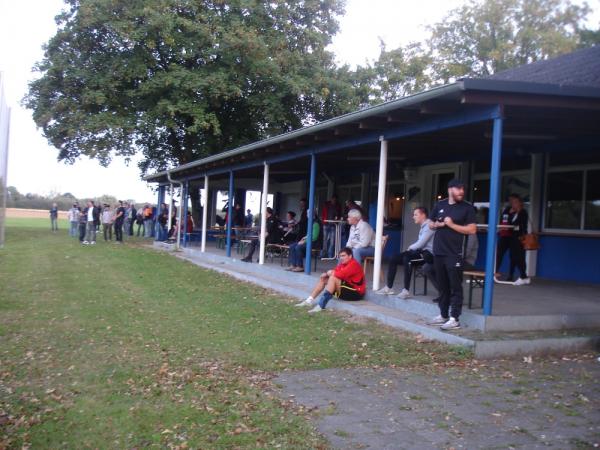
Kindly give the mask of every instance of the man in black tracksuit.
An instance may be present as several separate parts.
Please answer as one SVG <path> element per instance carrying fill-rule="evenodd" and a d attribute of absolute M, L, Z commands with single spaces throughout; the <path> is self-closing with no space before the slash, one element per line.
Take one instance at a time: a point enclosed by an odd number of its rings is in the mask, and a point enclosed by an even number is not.
<path fill-rule="evenodd" d="M 448 183 L 448 198 L 440 201 L 434 206 L 431 216 L 431 228 L 436 230 L 433 245 L 434 264 L 437 282 L 439 285 L 440 295 L 439 299 L 440 315 L 433 319 L 429 324 L 440 325 L 443 330 L 450 330 L 460 328 L 459 319 L 461 312 L 463 300 L 462 279 L 463 274 L 464 254 L 467 236 L 476 234 L 476 218 L 474 206 L 464 200 L 464 185 L 460 180 L 454 179 Z"/>

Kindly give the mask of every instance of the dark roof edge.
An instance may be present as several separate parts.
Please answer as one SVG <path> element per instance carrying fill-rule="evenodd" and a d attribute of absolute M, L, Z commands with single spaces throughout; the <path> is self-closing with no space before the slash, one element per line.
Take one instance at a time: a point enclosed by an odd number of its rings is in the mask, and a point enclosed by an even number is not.
<path fill-rule="evenodd" d="M 340 126 L 358 120 L 416 104 L 425 101 L 468 90 L 536 95 L 545 95 L 575 97 L 600 98 L 600 89 L 591 87 L 549 84 L 517 81 L 510 81 L 490 79 L 478 79 L 464 78 L 454 83 L 433 88 L 422 92 L 336 117 L 316 124 L 229 150 L 164 171 L 159 172 L 143 177 L 144 181 L 153 181 L 166 176 L 168 171 L 174 173 L 192 168 L 257 149 L 276 144 L 335 126 Z"/>
<path fill-rule="evenodd" d="M 310 133 L 314 133 L 334 126 L 338 126 L 379 114 L 383 114 L 402 107 L 410 106 L 414 104 L 453 93 L 459 92 L 464 90 L 462 80 L 454 83 L 433 88 L 426 91 L 349 113 L 316 124 L 259 141 L 226 151 L 170 169 L 171 173 L 192 168 L 218 160 L 236 155 L 256 149 L 280 143 L 290 139 L 294 139 Z M 143 180 L 150 181 L 154 179 L 166 176 L 167 170 L 142 177 Z"/>
<path fill-rule="evenodd" d="M 600 89 L 593 87 L 540 83 L 517 81 L 513 81 L 490 79 L 476 79 L 466 78 L 461 80 L 465 90 L 480 90 L 500 92 L 506 92 L 522 94 L 541 95 L 566 96 L 573 97 L 600 98 Z"/>

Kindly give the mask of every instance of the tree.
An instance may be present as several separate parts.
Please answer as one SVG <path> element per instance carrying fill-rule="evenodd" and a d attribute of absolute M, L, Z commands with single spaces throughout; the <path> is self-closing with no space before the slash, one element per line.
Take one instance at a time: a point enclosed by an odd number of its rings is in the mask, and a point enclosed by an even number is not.
<path fill-rule="evenodd" d="M 424 51 L 422 44 L 417 42 L 392 50 L 387 51 L 385 45 L 382 41 L 380 56 L 373 66 L 375 87 L 373 94 L 378 101 L 388 101 L 425 90 L 432 83 L 427 70 L 432 61 L 430 54 Z"/>
<path fill-rule="evenodd" d="M 58 31 L 46 46 L 44 59 L 36 66 L 42 77 L 31 83 L 25 103 L 49 142 L 59 150 L 58 159 L 71 163 L 82 155 L 94 158 L 106 166 L 115 154 L 129 158 L 137 153 L 142 155 L 140 167 L 142 173 L 192 161 L 205 156 L 300 127 L 305 123 L 330 117 L 351 110 L 355 103 L 350 85 L 339 80 L 332 56 L 325 49 L 338 28 L 336 17 L 343 12 L 343 0 L 256 1 L 252 0 L 66 0 L 69 8 L 57 17 Z"/>
<path fill-rule="evenodd" d="M 581 37 L 582 25 L 590 10 L 585 2 L 582 6 L 574 5 L 568 0 L 486 0 L 482 1 L 470 0 L 467 4 L 450 12 L 443 21 L 430 28 L 431 36 L 428 42 L 430 54 L 433 59 L 432 70 L 434 81 L 445 82 L 464 76 L 481 77 L 509 68 L 569 52 L 577 48 Z"/>

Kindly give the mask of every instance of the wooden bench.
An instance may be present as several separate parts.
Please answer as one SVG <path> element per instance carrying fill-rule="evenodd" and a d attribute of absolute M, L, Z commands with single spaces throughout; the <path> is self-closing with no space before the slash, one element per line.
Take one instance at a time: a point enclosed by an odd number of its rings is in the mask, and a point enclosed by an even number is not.
<path fill-rule="evenodd" d="M 482 288 L 481 306 L 479 307 L 483 308 L 483 289 L 485 285 L 485 271 L 469 270 L 465 270 L 462 275 L 468 278 L 469 288 L 468 308 L 472 310 L 472 304 L 473 290 L 476 288 Z"/>

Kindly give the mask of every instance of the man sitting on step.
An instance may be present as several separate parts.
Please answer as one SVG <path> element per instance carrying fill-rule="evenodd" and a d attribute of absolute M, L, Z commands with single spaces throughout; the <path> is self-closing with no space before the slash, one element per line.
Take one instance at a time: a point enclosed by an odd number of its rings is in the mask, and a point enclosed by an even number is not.
<path fill-rule="evenodd" d="M 415 223 L 420 226 L 420 229 L 417 241 L 410 245 L 406 251 L 395 255 L 389 261 L 386 285 L 375 293 L 383 295 L 394 295 L 393 286 L 398 264 L 404 265 L 404 286 L 397 298 L 404 299 L 410 297 L 410 290 L 411 274 L 412 270 L 410 262 L 412 260 L 423 259 L 426 264 L 433 264 L 432 250 L 435 231 L 429 228 L 430 221 L 428 218 L 428 212 L 426 208 L 419 206 L 413 210 L 413 219 Z"/>
<path fill-rule="evenodd" d="M 321 274 L 319 281 L 308 298 L 296 305 L 297 307 L 317 305 L 308 313 L 316 313 L 324 310 L 329 300 L 335 296 L 337 299 L 351 301 L 362 300 L 366 291 L 366 283 L 364 273 L 361 264 L 353 257 L 352 248 L 346 247 L 339 251 L 339 259 L 340 263 L 333 269 Z M 318 301 L 314 300 L 322 293 Z"/>

